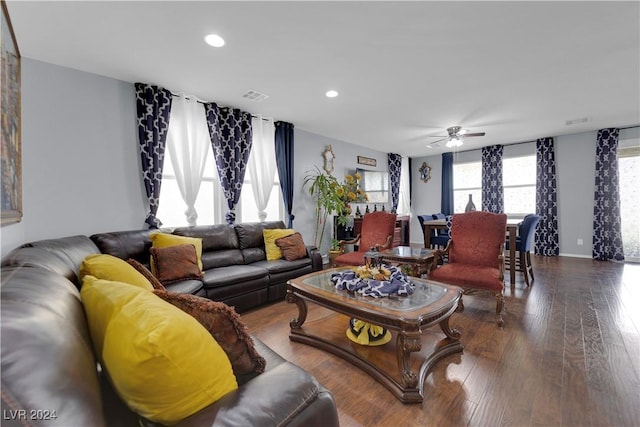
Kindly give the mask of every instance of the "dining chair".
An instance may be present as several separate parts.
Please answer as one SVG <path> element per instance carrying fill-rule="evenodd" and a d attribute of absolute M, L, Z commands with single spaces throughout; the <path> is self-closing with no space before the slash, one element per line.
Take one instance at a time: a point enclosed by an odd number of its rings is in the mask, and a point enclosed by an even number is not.
<path fill-rule="evenodd" d="M 356 266 L 365 264 L 364 254 L 374 248 L 380 252 L 390 248 L 392 244 L 396 220 L 396 214 L 382 211 L 378 211 L 365 214 L 362 221 L 361 232 L 354 240 L 344 240 L 340 241 L 340 254 L 334 260 L 335 266 Z M 358 245 L 358 250 L 345 253 L 344 249 L 347 244 Z"/>
<path fill-rule="evenodd" d="M 430 248 L 444 248 L 448 242 L 449 238 L 448 231 L 441 229 L 432 229 L 430 236 Z M 424 236 L 425 231 L 424 226 L 424 222 L 433 220 L 438 219 L 446 219 L 445 214 L 432 214 L 430 215 L 418 215 L 418 219 Z"/>
<path fill-rule="evenodd" d="M 531 277 L 531 282 L 533 282 L 534 278 L 533 270 L 531 262 L 531 256 L 530 252 L 534 237 L 535 231 L 540 220 L 540 216 L 533 214 L 527 214 L 519 226 L 519 234 L 516 238 L 516 250 L 518 257 L 516 260 L 516 267 L 517 271 L 523 272 L 526 285 L 530 286 L 529 274 Z M 508 240 L 506 243 L 506 250 L 508 251 L 510 247 Z"/>
<path fill-rule="evenodd" d="M 496 309 L 497 325 L 502 326 L 504 322 L 502 316 L 504 301 L 503 291 L 504 287 L 504 257 L 505 233 L 507 218 L 506 214 L 499 214 L 482 211 L 471 211 L 466 213 L 454 214 L 452 218 L 451 238 L 445 249 L 434 251 L 434 259 L 428 279 L 462 287 L 464 295 L 471 295 L 482 291 L 491 293 L 496 299 Z M 440 260 L 446 253 L 449 262 L 441 265 Z M 464 309 L 461 301 L 458 309 Z"/>

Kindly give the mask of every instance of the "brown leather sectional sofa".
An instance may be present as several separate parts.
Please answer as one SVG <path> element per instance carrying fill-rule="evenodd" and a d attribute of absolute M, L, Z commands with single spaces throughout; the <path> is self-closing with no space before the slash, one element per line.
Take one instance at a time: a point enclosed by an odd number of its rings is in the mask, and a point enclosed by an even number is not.
<path fill-rule="evenodd" d="M 103 251 L 125 259 L 132 257 L 148 264 L 149 232 L 141 230 L 52 239 L 29 243 L 13 250 L 2 259 L 0 291 L 1 309 L 2 426 L 42 425 L 63 426 L 138 426 L 139 420 L 116 395 L 97 364 L 79 292 L 77 273 L 82 260 L 88 255 Z M 265 373 L 238 377 L 238 389 L 183 421 L 177 426 L 338 426 L 338 419 L 334 398 L 309 373 L 279 356 L 257 338 L 253 337 L 257 351 L 267 360 Z M 288 261 L 267 261 L 261 256 L 258 244 L 263 228 L 285 228 L 281 222 L 175 229 L 173 233 L 203 237 L 204 280 L 174 284 L 172 290 L 203 295 L 235 305 L 242 310 L 283 297 L 287 279 L 322 267 L 320 256 L 314 248 L 308 248 L 309 257 L 287 266 Z"/>

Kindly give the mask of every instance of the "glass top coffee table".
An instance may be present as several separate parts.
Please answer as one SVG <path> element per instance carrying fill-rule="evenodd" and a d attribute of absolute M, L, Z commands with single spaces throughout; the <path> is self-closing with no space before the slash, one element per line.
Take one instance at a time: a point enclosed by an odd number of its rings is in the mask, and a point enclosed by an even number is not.
<path fill-rule="evenodd" d="M 410 278 L 415 285 L 413 295 L 376 298 L 336 289 L 330 279 L 333 273 L 348 270 L 350 268 L 336 268 L 308 274 L 289 281 L 287 287 L 286 301 L 297 305 L 298 317 L 290 320 L 290 341 L 305 343 L 330 352 L 350 362 L 370 375 L 386 387 L 403 403 L 419 403 L 423 401 L 424 380 L 435 363 L 447 355 L 463 351 L 459 331 L 449 327 L 449 318 L 456 311 L 463 292 L 457 287 L 417 278 Z M 351 317 L 388 329 L 396 338 L 383 346 L 364 346 L 347 339 L 346 332 Z M 307 301 L 328 308 L 332 312 L 325 317 L 305 323 L 307 315 Z M 428 329 L 437 324 L 445 337 L 440 332 Z"/>

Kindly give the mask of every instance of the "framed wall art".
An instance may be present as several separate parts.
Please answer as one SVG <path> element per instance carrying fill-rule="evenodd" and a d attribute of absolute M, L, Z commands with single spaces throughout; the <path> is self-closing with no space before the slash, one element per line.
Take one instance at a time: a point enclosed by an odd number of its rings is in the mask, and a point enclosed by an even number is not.
<path fill-rule="evenodd" d="M 1 98 L 1 157 L 0 171 L 1 175 L 1 224 L 19 222 L 22 218 L 21 129 L 21 87 L 20 54 L 8 13 L 6 3 L 2 1 L 2 15 L 0 32 L 1 56 L 0 94 Z"/>
<path fill-rule="evenodd" d="M 375 167 L 377 163 L 376 159 L 362 156 L 357 156 L 357 163 L 360 164 L 364 165 L 371 166 Z"/>

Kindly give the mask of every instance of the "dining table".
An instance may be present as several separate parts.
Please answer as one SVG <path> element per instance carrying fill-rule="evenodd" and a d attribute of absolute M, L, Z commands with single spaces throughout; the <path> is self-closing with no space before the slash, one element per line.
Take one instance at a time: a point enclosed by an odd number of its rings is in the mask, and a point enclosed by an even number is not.
<path fill-rule="evenodd" d="M 522 219 L 512 218 L 508 218 L 505 232 L 509 243 L 509 259 L 510 281 L 511 285 L 515 284 L 516 262 L 516 240 L 518 227 Z M 438 229 L 448 229 L 448 227 L 445 219 L 437 219 L 435 220 L 423 221 L 424 241 L 424 248 L 430 248 L 431 230 Z"/>

